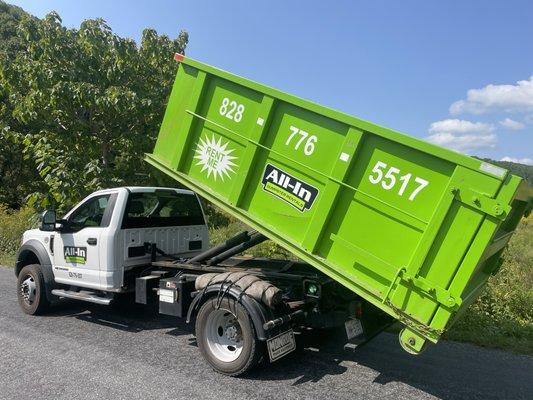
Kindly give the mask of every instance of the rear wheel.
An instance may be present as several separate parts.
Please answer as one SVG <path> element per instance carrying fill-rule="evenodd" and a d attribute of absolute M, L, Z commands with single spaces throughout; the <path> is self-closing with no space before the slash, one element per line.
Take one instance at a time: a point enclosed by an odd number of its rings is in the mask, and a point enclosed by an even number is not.
<path fill-rule="evenodd" d="M 50 305 L 46 296 L 46 286 L 40 265 L 36 264 L 32 264 L 24 267 L 19 273 L 18 278 L 17 292 L 19 305 L 26 314 L 37 315 L 46 311 Z"/>
<path fill-rule="evenodd" d="M 239 303 L 232 299 L 224 298 L 217 309 L 216 299 L 209 299 L 199 310 L 196 321 L 196 334 L 199 349 L 206 360 L 216 371 L 227 375 L 236 376 L 244 373 L 256 365 L 262 356 L 262 343 L 257 339 L 254 327 L 246 310 Z"/>

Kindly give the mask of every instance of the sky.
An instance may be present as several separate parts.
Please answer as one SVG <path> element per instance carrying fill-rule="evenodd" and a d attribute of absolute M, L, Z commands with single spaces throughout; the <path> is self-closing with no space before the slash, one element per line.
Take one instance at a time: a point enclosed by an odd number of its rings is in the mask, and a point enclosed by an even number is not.
<path fill-rule="evenodd" d="M 430 0 L 410 1 L 321 1 L 275 0 L 261 1 L 153 0 L 149 1 L 99 0 L 7 0 L 40 18 L 53 10 L 58 12 L 67 27 L 78 27 L 83 19 L 103 17 L 118 35 L 139 40 L 144 28 L 154 28 L 160 33 L 175 38 L 180 30 L 189 31 L 190 39 L 186 52 L 187 56 L 324 105 L 425 140 L 472 155 L 525 163 L 533 165 L 533 1 L 434 1 Z"/>

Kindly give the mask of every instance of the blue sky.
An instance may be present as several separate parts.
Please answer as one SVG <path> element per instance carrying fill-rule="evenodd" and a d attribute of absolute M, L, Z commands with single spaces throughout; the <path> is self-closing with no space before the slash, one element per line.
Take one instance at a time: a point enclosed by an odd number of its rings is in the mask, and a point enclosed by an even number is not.
<path fill-rule="evenodd" d="M 144 27 L 151 27 L 174 38 L 182 28 L 190 33 L 188 56 L 291 93 L 391 128 L 471 154 L 499 159 L 505 158 L 533 164 L 533 2 L 529 1 L 292 1 L 181 1 L 175 0 L 129 1 L 7 0 L 40 17 L 52 10 L 58 11 L 68 27 L 78 27 L 82 19 L 103 17 L 117 34 L 138 40 Z"/>

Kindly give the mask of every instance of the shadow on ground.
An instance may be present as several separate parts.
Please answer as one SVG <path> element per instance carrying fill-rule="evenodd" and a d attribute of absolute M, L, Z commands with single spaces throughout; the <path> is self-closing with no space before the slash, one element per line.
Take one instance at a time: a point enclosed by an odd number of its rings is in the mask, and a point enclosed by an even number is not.
<path fill-rule="evenodd" d="M 443 342 L 436 346 L 430 346 L 426 352 L 418 356 L 409 355 L 402 350 L 395 334 L 383 333 L 367 344 L 351 352 L 344 351 L 336 344 L 334 334 L 325 332 L 298 334 L 298 348 L 296 352 L 273 364 L 264 364 L 241 379 L 257 381 L 292 380 L 292 386 L 307 383 L 316 383 L 329 376 L 346 375 L 346 387 L 350 384 L 349 377 L 358 374 L 368 377 L 368 386 L 375 384 L 403 383 L 442 399 L 475 398 L 485 399 L 508 398 L 533 398 L 533 381 L 530 374 L 533 369 L 533 358 L 479 348 L 471 345 L 451 342 Z M 164 334 L 176 336 L 190 335 L 189 344 L 195 346 L 194 326 L 174 317 L 162 316 L 157 313 L 157 305 L 145 306 L 137 305 L 113 308 L 68 301 L 64 301 L 55 307 L 49 317 L 70 317 L 111 328 L 135 333 L 143 331 L 164 330 Z M 517 368 L 516 362 L 522 364 Z"/>

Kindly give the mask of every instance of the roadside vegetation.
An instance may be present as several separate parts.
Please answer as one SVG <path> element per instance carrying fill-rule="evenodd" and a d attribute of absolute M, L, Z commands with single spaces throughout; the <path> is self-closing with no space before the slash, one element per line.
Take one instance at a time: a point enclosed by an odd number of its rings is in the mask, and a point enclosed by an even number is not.
<path fill-rule="evenodd" d="M 10 210 L 5 206 L 0 204 L 0 265 L 9 266 L 14 266 L 16 252 L 20 246 L 22 235 L 24 231 L 35 226 L 37 222 L 35 211 L 29 207 L 24 207 L 18 210 Z"/>

